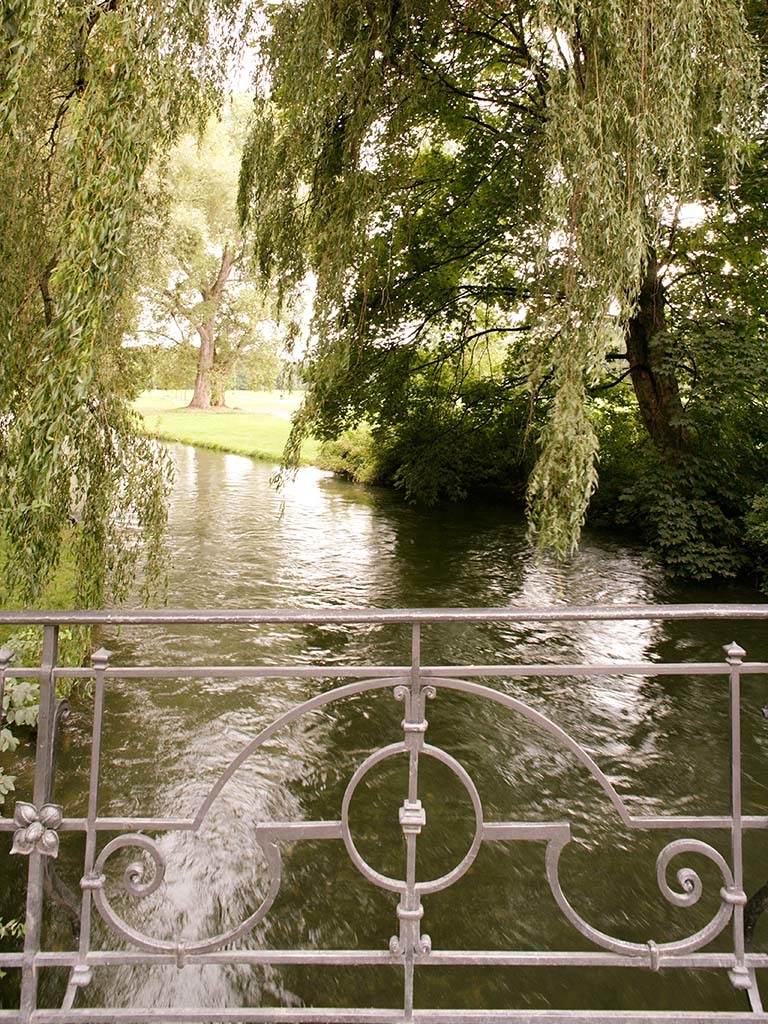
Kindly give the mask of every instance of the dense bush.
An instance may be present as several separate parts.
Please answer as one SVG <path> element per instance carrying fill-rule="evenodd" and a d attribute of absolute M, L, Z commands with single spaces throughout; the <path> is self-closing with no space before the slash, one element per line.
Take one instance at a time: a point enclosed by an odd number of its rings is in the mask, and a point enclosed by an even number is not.
<path fill-rule="evenodd" d="M 753 410 L 728 410 L 730 416 L 703 404 L 691 407 L 687 424 L 692 438 L 689 450 L 674 457 L 662 454 L 643 433 L 632 408 L 607 407 L 599 417 L 603 455 L 600 481 L 591 512 L 593 521 L 629 529 L 674 576 L 691 580 L 745 576 L 764 588 L 768 587 L 768 487 L 768 424 L 765 417 Z"/>
<path fill-rule="evenodd" d="M 460 398 L 438 401 L 428 393 L 412 395 L 407 414 L 398 424 L 351 429 L 324 443 L 322 451 L 323 466 L 357 482 L 387 484 L 402 491 L 406 500 L 428 505 L 443 501 L 463 500 L 472 492 L 482 488 L 492 488 L 512 493 L 517 500 L 522 500 L 527 472 L 524 405 L 521 401 L 507 404 L 494 400 L 489 388 L 477 386 Z"/>

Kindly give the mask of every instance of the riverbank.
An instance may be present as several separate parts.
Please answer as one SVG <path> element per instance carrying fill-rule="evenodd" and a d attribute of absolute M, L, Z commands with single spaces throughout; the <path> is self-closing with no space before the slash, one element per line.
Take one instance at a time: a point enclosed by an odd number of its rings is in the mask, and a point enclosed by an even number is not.
<path fill-rule="evenodd" d="M 226 391 L 227 409 L 203 411 L 186 408 L 192 396 L 191 390 L 155 390 L 142 393 L 133 405 L 142 418 L 146 432 L 151 436 L 167 442 L 175 442 L 242 455 L 269 462 L 279 462 L 290 431 L 291 417 L 300 404 L 303 396 L 302 391 L 284 392 Z M 301 464 L 317 464 L 319 456 L 319 442 L 309 438 L 303 447 Z"/>

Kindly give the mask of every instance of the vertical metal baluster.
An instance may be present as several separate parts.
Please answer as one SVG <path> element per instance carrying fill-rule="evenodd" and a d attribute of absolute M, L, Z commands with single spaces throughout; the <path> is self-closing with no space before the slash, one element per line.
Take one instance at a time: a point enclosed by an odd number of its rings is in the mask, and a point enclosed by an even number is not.
<path fill-rule="evenodd" d="M 406 704 L 406 716 L 403 726 L 405 733 L 405 742 L 409 750 L 408 798 L 400 811 L 400 822 L 406 842 L 406 891 L 402 896 L 398 912 L 401 924 L 401 939 L 404 957 L 404 1021 L 412 1021 L 414 994 L 414 959 L 419 937 L 419 920 L 423 912 L 416 888 L 416 852 L 417 837 L 425 823 L 425 816 L 418 794 L 418 778 L 419 756 L 425 728 L 420 690 L 420 625 L 414 622 L 412 630 L 411 676 L 409 698 Z"/>
<path fill-rule="evenodd" d="M 54 722 L 49 769 L 49 792 L 47 796 L 47 802 L 53 803 L 55 799 L 55 791 L 57 767 L 57 760 L 61 735 L 62 724 L 68 719 L 70 712 L 70 702 L 66 699 L 56 699 L 54 707 Z"/>
<path fill-rule="evenodd" d="M 81 883 L 83 895 L 81 904 L 79 962 L 73 969 L 61 1009 L 72 1009 L 78 989 L 91 983 L 92 973 L 87 963 L 90 945 L 92 910 L 92 890 L 103 885 L 103 878 L 92 875 L 96 852 L 97 833 L 95 825 L 98 814 L 100 779 L 100 769 L 105 693 L 105 673 L 111 652 L 103 648 L 93 653 L 91 659 L 95 673 L 94 700 L 91 757 L 89 779 L 89 797 L 86 828 L 86 842 L 84 860 L 84 871 Z"/>
<path fill-rule="evenodd" d="M 14 651 L 4 646 L 0 651 L 0 728 L 2 728 L 3 712 L 3 703 L 7 672 L 14 657 Z"/>
<path fill-rule="evenodd" d="M 33 802 L 38 809 L 44 804 L 51 789 L 50 773 L 55 724 L 55 686 L 54 671 L 57 659 L 59 626 L 44 626 L 42 656 L 40 670 L 40 696 L 33 798 Z M 40 947 L 43 905 L 43 854 L 33 849 L 29 856 L 28 885 L 26 899 L 25 931 L 20 1004 L 20 1019 L 23 1024 L 27 1024 L 37 1007 L 37 970 L 35 959 Z"/>
<path fill-rule="evenodd" d="M 723 648 L 730 668 L 729 681 L 731 733 L 731 815 L 732 819 L 731 834 L 732 860 L 734 883 L 732 891 L 723 893 L 724 898 L 733 905 L 734 950 L 736 962 L 729 975 L 732 985 L 738 989 L 750 989 L 751 982 L 745 962 L 744 909 L 746 902 L 743 880 L 742 824 L 740 696 L 740 668 L 746 651 L 734 642 Z"/>

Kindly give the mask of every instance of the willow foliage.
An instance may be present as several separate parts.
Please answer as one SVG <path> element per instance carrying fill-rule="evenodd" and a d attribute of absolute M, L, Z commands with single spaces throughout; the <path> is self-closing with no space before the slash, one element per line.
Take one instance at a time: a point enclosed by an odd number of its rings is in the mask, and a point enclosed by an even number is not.
<path fill-rule="evenodd" d="M 78 604 L 101 605 L 108 591 L 117 598 L 125 594 L 143 555 L 149 582 L 158 570 L 169 472 L 164 455 L 140 435 L 129 405 L 131 383 L 120 347 L 128 313 L 133 255 L 146 241 L 148 203 L 141 184 L 152 154 L 168 146 L 188 120 L 211 105 L 225 73 L 227 57 L 236 47 L 240 7 L 225 0 L 172 3 L 132 0 L 7 0 L 0 16 L 0 187 L 5 200 L 0 208 L 0 335 L 4 367 L 0 382 L 0 534 L 5 557 L 6 589 L 25 601 L 35 600 L 57 566 L 63 544 L 73 546 Z"/>
<path fill-rule="evenodd" d="M 646 269 L 661 248 L 662 234 L 679 204 L 700 197 L 705 152 L 716 136 L 724 152 L 727 174 L 733 175 L 744 151 L 757 96 L 759 55 L 739 2 L 711 4 L 697 0 L 669 2 L 606 0 L 593 4 L 557 0 L 540 4 L 540 33 L 549 53 L 545 162 L 548 169 L 539 253 L 546 289 L 557 291 L 558 303 L 545 302 L 542 314 L 551 341 L 542 357 L 538 373 L 553 372 L 558 389 L 543 434 L 542 452 L 530 482 L 529 497 L 533 526 L 546 541 L 565 551 L 575 544 L 596 481 L 597 438 L 587 411 L 586 392 L 604 371 L 606 352 L 622 348 L 629 321 L 635 312 Z"/>
<path fill-rule="evenodd" d="M 405 414 L 415 362 L 452 362 L 460 379 L 477 338 L 492 331 L 509 345 L 506 363 L 534 396 L 549 394 L 528 493 L 531 524 L 540 541 L 566 553 L 575 546 L 596 479 L 597 441 L 588 406 L 589 389 L 606 369 L 606 354 L 622 346 L 647 271 L 677 203 L 698 199 L 703 149 L 716 145 L 734 172 L 750 126 L 759 75 L 757 46 L 748 31 L 740 0 L 709 4 L 701 0 L 601 0 L 586 5 L 575 0 L 435 0 L 372 0 L 366 3 L 302 0 L 272 10 L 263 56 L 262 90 L 241 180 L 241 214 L 253 229 L 260 266 L 289 290 L 310 265 L 318 275 L 317 348 L 309 360 L 309 397 L 293 436 L 296 444 L 306 428 L 328 436 L 363 416 L 379 424 Z M 435 360 L 412 355 L 418 347 Z"/>

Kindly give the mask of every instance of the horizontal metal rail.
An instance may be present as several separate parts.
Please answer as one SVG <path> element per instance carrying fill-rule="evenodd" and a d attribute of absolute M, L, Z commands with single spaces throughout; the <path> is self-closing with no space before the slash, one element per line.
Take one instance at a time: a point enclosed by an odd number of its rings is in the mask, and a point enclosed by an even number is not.
<path fill-rule="evenodd" d="M 432 624 L 442 622 L 549 622 L 645 620 L 649 621 L 700 620 L 752 620 L 768 618 L 768 605 L 759 603 L 729 604 L 694 604 L 555 606 L 537 607 L 512 605 L 500 608 L 419 608 L 405 609 L 338 607 L 285 610 L 261 609 L 181 609 L 75 611 L 69 610 L 28 610 L 0 611 L 0 625 L 183 625 L 187 624 L 236 625 L 292 623 L 299 624 L 382 623 Z"/>
<path fill-rule="evenodd" d="M 260 1008 L 223 1009 L 219 1008 L 172 1011 L 154 1008 L 104 1010 L 46 1010 L 32 1013 L 31 1024 L 174 1024 L 185 1022 L 200 1024 L 306 1024 L 402 1024 L 402 1011 L 389 1009 L 363 1010 L 344 1008 L 333 1009 Z M 716 1022 L 742 1024 L 762 1020 L 761 1016 L 746 1016 L 738 1012 L 714 1013 L 677 1011 L 668 1013 L 650 1013 L 642 1011 L 617 1011 L 596 1015 L 583 1011 L 546 1010 L 504 1011 L 428 1010 L 415 1009 L 411 1019 L 417 1024 L 582 1024 L 587 1021 L 604 1021 L 613 1024 L 646 1024 L 649 1020 L 661 1024 L 712 1024 Z M 0 1022 L 14 1024 L 18 1016 L 0 1009 Z"/>
<path fill-rule="evenodd" d="M 421 652 L 422 629 L 441 624 L 713 620 L 722 621 L 768 620 L 768 604 L 461 609 L 158 610 L 89 612 L 41 611 L 0 612 L 0 626 L 42 626 L 44 636 L 42 662 L 34 668 L 14 666 L 11 650 L 0 650 L 0 708 L 4 689 L 12 680 L 36 679 L 41 686 L 33 800 L 17 802 L 12 817 L 0 817 L 0 832 L 13 833 L 12 853 L 29 857 L 23 951 L 0 953 L 0 969 L 21 972 L 21 994 L 18 1009 L 0 1010 L 0 1024 L 84 1024 L 88 1022 L 234 1021 L 351 1024 L 487 1024 L 517 1021 L 545 1022 L 700 1021 L 768 1021 L 760 1000 L 756 973 L 768 968 L 768 955 L 746 948 L 743 834 L 768 828 L 768 815 L 742 813 L 741 681 L 744 676 L 768 675 L 768 662 L 748 662 L 737 643 L 727 644 L 723 662 L 622 662 L 615 659 L 589 663 L 425 664 Z M 197 832 L 234 773 L 283 729 L 312 712 L 353 696 L 388 691 L 403 705 L 402 740 L 370 751 L 352 772 L 334 821 L 264 821 L 253 823 L 253 842 L 266 860 L 267 888 L 260 906 L 234 928 L 192 941 L 161 939 L 126 922 L 106 882 L 112 856 L 122 850 L 140 855 L 151 868 L 149 877 L 131 867 L 122 882 L 124 894 L 139 901 L 158 890 L 168 869 L 156 836 L 171 832 Z M 570 821 L 488 821 L 478 787 L 464 765 L 442 748 L 426 741 L 428 701 L 450 692 L 493 704 L 541 732 L 551 746 L 563 749 L 589 774 L 621 828 L 675 833 L 657 855 L 657 888 L 672 907 L 686 908 L 698 902 L 704 886 L 696 871 L 686 866 L 676 871 L 677 887 L 666 878 L 670 866 L 691 855 L 707 859 L 720 878 L 719 903 L 711 919 L 690 936 L 666 942 L 633 942 L 605 933 L 586 920 L 569 901 L 559 874 L 560 857 L 572 839 Z M 582 743 L 539 709 L 488 682 L 539 677 L 568 679 L 628 677 L 718 677 L 727 684 L 730 727 L 730 807 L 727 813 L 686 815 L 634 815 L 609 777 Z M 317 680 L 332 686 L 297 704 L 244 743 L 190 816 L 108 816 L 99 812 L 102 731 L 107 691 L 122 679 L 267 680 L 280 678 Z M 413 980 L 422 968 L 487 967 L 492 968 L 622 968 L 726 971 L 734 989 L 744 993 L 744 1012 L 530 1010 L 511 1007 L 503 1010 L 416 1009 Z M 58 631 L 61 626 L 159 626 L 168 631 L 190 624 L 224 628 L 279 625 L 407 625 L 410 629 L 411 661 L 400 665 L 298 664 L 120 665 L 102 648 L 84 668 L 65 668 L 57 664 Z M 402 1008 L 132 1007 L 76 1007 L 80 993 L 89 989 L 95 973 L 113 967 L 214 965 L 385 967 L 402 973 Z M 592 950 L 437 949 L 422 929 L 424 896 L 450 888 L 470 870 L 483 843 L 539 843 L 543 849 L 547 881 L 558 909 Z M 396 895 L 396 934 L 379 949 L 300 949 L 238 948 L 267 916 L 280 889 L 283 847 L 303 840 L 342 842 L 354 867 L 372 885 Z M 350 803 L 359 785 L 377 765 L 400 755 L 408 760 L 408 782 L 399 816 L 406 856 L 404 878 L 392 878 L 377 871 L 362 857 L 349 824 Z M 425 881 L 417 878 L 415 853 L 427 818 L 419 794 L 420 769 L 427 758 L 442 764 L 466 790 L 474 818 L 473 838 L 465 856 L 443 876 Z M 92 681 L 94 700 L 87 813 L 72 816 L 53 802 L 58 714 L 55 682 L 75 677 Z M 85 835 L 77 949 L 43 949 L 42 928 L 46 875 L 59 850 L 60 834 Z M 60 1010 L 39 1007 L 40 972 L 69 969 L 69 983 Z M 727 858 L 695 832 L 726 831 L 731 842 Z M 96 935 L 110 933 L 113 948 L 101 948 Z"/>

